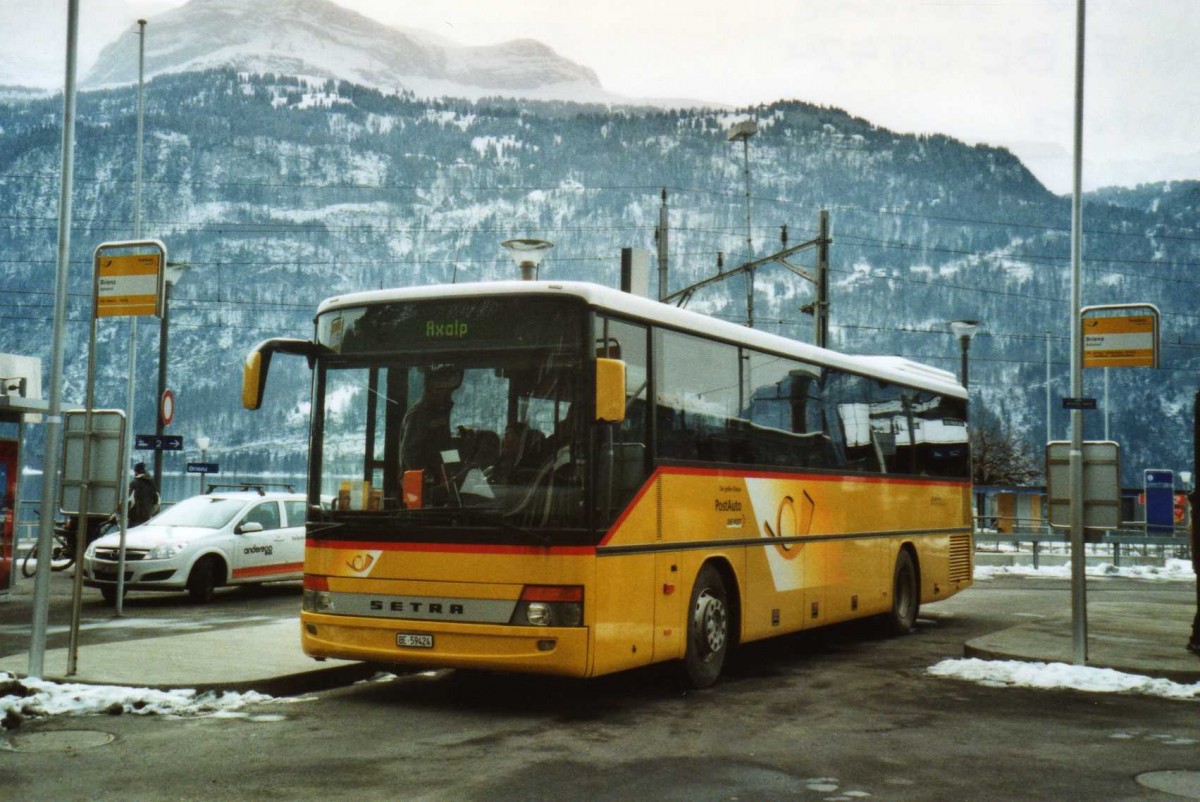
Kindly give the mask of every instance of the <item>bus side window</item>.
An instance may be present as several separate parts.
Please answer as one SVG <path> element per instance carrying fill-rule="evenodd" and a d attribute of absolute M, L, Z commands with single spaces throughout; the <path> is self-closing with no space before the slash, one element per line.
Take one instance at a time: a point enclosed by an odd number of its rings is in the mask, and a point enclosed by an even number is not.
<path fill-rule="evenodd" d="M 597 317 L 595 322 L 596 356 L 606 358 L 620 358 L 626 365 L 625 419 L 617 424 L 596 424 L 593 428 L 597 461 L 595 494 L 598 524 L 604 525 L 612 520 L 637 491 L 645 480 L 648 470 L 646 450 L 647 435 L 648 361 L 648 331 L 646 327 L 611 318 Z"/>

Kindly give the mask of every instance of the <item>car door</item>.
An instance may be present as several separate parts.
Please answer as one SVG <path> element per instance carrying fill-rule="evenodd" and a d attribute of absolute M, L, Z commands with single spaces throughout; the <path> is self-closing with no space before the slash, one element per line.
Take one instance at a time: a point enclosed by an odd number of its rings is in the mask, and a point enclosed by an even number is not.
<path fill-rule="evenodd" d="M 233 573 L 235 581 L 264 581 L 288 572 L 284 559 L 285 533 L 280 503 L 277 499 L 259 501 L 246 511 L 236 526 L 234 534 Z"/>
<path fill-rule="evenodd" d="M 281 546 L 280 558 L 281 568 L 289 573 L 301 574 L 303 570 L 306 530 L 307 500 L 284 500 L 283 504 L 286 517 L 285 526 L 285 539 Z"/>

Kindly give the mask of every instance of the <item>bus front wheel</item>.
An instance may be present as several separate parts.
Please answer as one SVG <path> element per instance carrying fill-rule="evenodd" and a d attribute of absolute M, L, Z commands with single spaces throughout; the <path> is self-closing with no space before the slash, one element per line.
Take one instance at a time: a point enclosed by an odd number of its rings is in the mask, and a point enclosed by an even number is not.
<path fill-rule="evenodd" d="M 916 625 L 920 601 L 917 572 L 911 551 L 902 548 L 897 556 L 894 572 L 892 600 L 892 608 L 887 620 L 889 631 L 896 636 L 911 633 Z"/>
<path fill-rule="evenodd" d="M 729 647 L 730 631 L 728 596 L 724 581 L 719 571 L 711 565 L 705 565 L 699 573 L 692 591 L 688 613 L 686 650 L 682 668 L 683 678 L 688 687 L 696 689 L 707 687 L 715 683 L 719 676 Z"/>

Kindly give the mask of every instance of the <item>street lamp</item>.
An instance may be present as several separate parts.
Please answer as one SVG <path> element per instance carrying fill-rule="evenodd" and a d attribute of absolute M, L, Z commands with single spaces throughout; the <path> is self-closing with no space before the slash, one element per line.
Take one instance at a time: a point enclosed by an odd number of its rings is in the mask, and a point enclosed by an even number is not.
<path fill-rule="evenodd" d="M 968 388 L 968 354 L 971 337 L 977 332 L 981 322 L 977 320 L 957 320 L 949 322 L 949 327 L 952 333 L 959 341 L 961 349 L 961 369 L 960 378 L 964 389 Z"/>
<path fill-rule="evenodd" d="M 169 262 L 165 266 L 164 277 L 165 281 L 163 311 L 160 321 L 160 331 L 156 420 L 156 443 L 161 447 L 155 448 L 154 459 L 153 476 L 156 488 L 162 493 L 162 470 L 163 454 L 161 446 L 164 424 L 162 413 L 162 400 L 167 390 L 167 361 L 169 314 L 169 305 L 172 287 L 182 279 L 185 271 L 190 265 L 185 263 Z"/>
<path fill-rule="evenodd" d="M 202 496 L 205 491 L 205 482 L 207 474 L 206 457 L 208 448 L 210 444 L 210 438 L 202 435 L 196 438 L 196 443 L 200 450 L 200 462 L 206 465 L 205 470 L 200 473 L 200 493 Z"/>
<path fill-rule="evenodd" d="M 745 259 L 748 265 L 753 259 L 753 254 L 751 220 L 750 172 L 748 150 L 749 139 L 759 131 L 755 119 L 748 119 L 732 125 L 727 134 L 727 142 L 741 141 L 743 145 L 746 227 L 747 254 Z M 754 270 L 749 268 L 746 272 L 747 326 L 753 329 L 754 323 L 753 303 L 754 287 Z"/>

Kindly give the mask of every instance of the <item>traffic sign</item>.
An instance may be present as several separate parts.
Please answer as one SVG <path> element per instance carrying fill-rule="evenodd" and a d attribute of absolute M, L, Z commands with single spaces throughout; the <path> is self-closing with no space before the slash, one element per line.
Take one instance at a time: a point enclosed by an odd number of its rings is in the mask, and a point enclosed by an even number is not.
<path fill-rule="evenodd" d="M 173 420 L 175 412 L 175 397 L 173 391 L 168 389 L 164 391 L 160 400 L 160 416 L 163 426 L 169 425 Z"/>
<path fill-rule="evenodd" d="M 183 450 L 183 436 L 174 435 L 135 434 L 135 449 L 139 450 L 170 451 L 176 451 Z"/>
<path fill-rule="evenodd" d="M 1146 469 L 1143 473 L 1146 533 L 1172 533 L 1175 527 L 1174 508 L 1174 472 L 1166 469 Z"/>
<path fill-rule="evenodd" d="M 95 317 L 154 315 L 158 314 L 162 280 L 161 275 L 162 253 L 102 256 L 98 252 L 95 286 Z"/>
<path fill-rule="evenodd" d="M 214 474 L 219 473 L 219 464 L 212 462 L 189 462 L 186 466 L 186 472 L 190 474 L 194 473 L 205 474 Z"/>
<path fill-rule="evenodd" d="M 1081 312 L 1082 338 L 1082 364 L 1084 368 L 1107 367 L 1158 367 L 1159 353 L 1159 314 L 1157 308 L 1149 304 L 1111 305 L 1085 307 Z"/>

